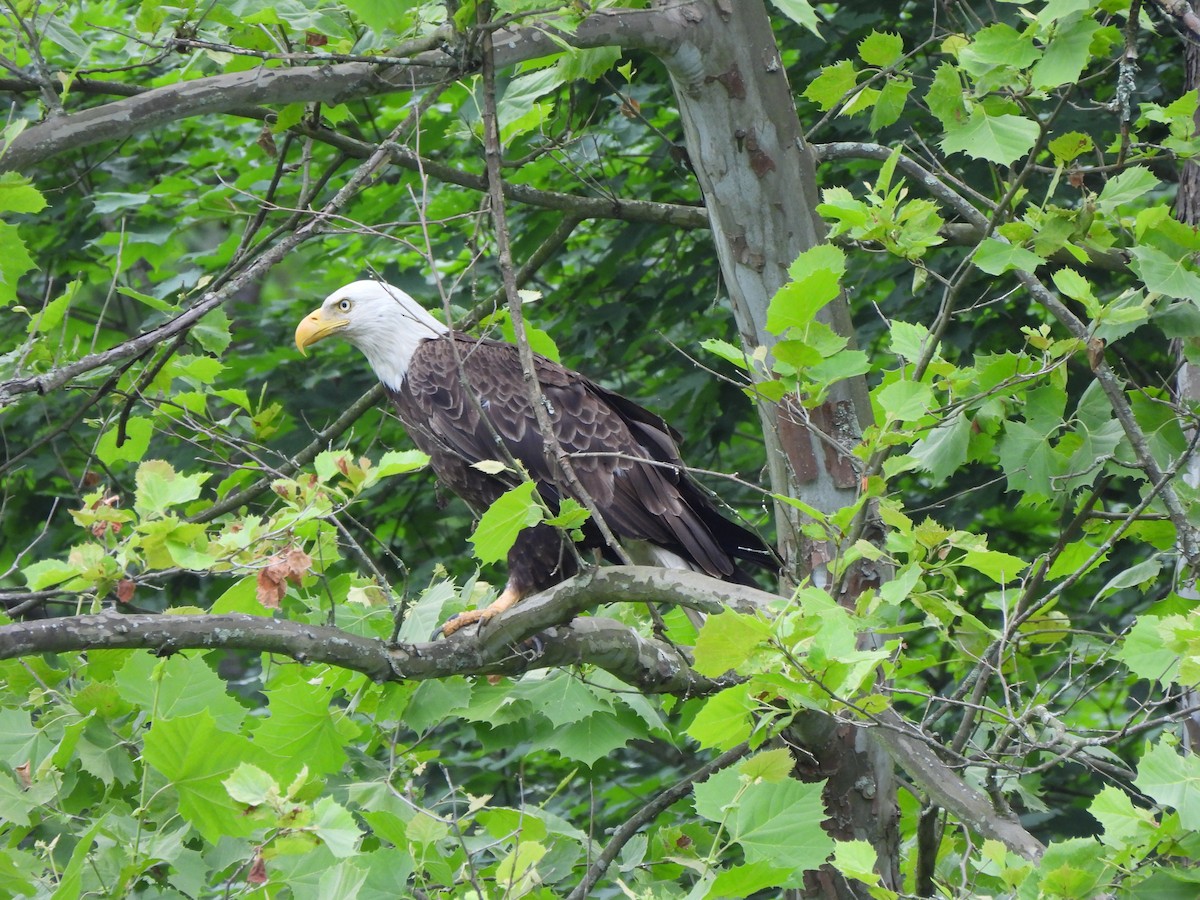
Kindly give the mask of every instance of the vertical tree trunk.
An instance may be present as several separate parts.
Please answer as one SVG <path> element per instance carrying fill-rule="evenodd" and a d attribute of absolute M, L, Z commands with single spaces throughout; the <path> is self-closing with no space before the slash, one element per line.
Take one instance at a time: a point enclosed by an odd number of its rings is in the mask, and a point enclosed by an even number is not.
<path fill-rule="evenodd" d="M 798 255 L 824 239 L 824 227 L 814 211 L 819 200 L 813 155 L 803 139 L 791 92 L 762 0 L 699 0 L 671 11 L 687 20 L 686 37 L 666 58 L 681 111 L 690 159 L 703 191 L 718 257 L 745 346 L 771 346 L 776 339 L 765 327 L 768 302 L 789 277 L 787 271 Z M 791 736 L 802 745 L 795 754 L 798 774 L 810 780 L 829 779 L 824 798 L 831 817 L 824 825 L 838 839 L 866 839 L 877 849 L 879 871 L 888 887 L 898 885 L 898 814 L 891 760 L 868 732 L 820 714 L 800 720 Z M 858 479 L 852 460 L 830 447 L 854 447 L 869 409 L 864 380 L 844 381 L 825 404 L 807 412 L 787 404 L 760 404 L 772 489 L 778 493 L 796 497 L 827 513 L 840 509 L 857 499 Z M 826 565 L 837 549 L 801 536 L 796 509 L 777 503 L 781 550 L 791 568 L 823 586 L 828 582 Z M 842 876 L 824 870 L 809 879 L 809 892 L 826 897 L 858 896 Z M 823 320 L 841 334 L 854 338 L 848 306 L 843 296 L 824 308 Z M 841 600 L 850 604 L 877 579 L 865 571 L 848 580 L 849 589 Z M 813 437 L 817 428 L 835 443 Z"/>

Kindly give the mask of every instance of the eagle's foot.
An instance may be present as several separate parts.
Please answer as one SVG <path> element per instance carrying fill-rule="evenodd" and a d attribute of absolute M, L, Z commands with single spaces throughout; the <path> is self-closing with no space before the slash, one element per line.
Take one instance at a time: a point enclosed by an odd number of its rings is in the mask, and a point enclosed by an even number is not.
<path fill-rule="evenodd" d="M 485 622 L 510 608 L 521 599 L 521 594 L 508 585 L 493 603 L 482 609 L 467 610 L 450 618 L 442 627 L 442 637 L 448 637 L 466 626 L 480 622 Z"/>

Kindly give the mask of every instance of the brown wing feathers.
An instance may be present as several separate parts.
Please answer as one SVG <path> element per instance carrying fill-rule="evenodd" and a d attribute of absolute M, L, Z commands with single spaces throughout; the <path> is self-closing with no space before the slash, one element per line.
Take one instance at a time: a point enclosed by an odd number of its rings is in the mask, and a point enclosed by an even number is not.
<path fill-rule="evenodd" d="M 548 360 L 539 358 L 537 374 L 551 411 L 559 444 L 571 457 L 576 475 L 617 537 L 647 540 L 671 550 L 714 577 L 746 582 L 735 559 L 771 567 L 773 554 L 755 535 L 723 517 L 707 497 L 685 476 L 669 425 L 641 407 Z M 431 456 L 435 472 L 476 509 L 484 508 L 509 485 L 468 465 L 483 459 L 505 459 L 497 438 L 538 483 L 544 497 L 556 505 L 563 480 L 549 465 L 529 402 L 518 357 L 512 344 L 458 337 L 426 341 L 416 352 L 401 390 L 392 394 L 401 417 L 416 443 Z M 460 381 L 459 358 L 479 403 L 471 402 Z"/>

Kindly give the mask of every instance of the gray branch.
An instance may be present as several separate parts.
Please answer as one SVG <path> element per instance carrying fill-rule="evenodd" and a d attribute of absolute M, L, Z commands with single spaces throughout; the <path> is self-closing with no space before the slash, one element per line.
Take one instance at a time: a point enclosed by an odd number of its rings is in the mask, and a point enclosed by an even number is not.
<path fill-rule="evenodd" d="M 182 119 L 214 113 L 242 114 L 261 105 L 317 102 L 338 104 L 365 97 L 407 91 L 457 77 L 475 67 L 438 48 L 459 38 L 447 24 L 397 50 L 391 57 L 411 57 L 411 65 L 357 62 L 326 65 L 261 68 L 202 78 L 157 88 L 78 112 L 56 116 L 24 130 L 0 157 L 0 168 L 22 171 L 66 152 L 123 138 Z M 587 48 L 614 44 L 660 50 L 679 38 L 684 17 L 654 10 L 599 11 L 582 22 L 574 33 L 556 30 L 551 22 L 540 23 L 537 28 L 506 29 L 495 36 L 497 66 L 507 66 L 562 50 L 554 37 Z"/>
<path fill-rule="evenodd" d="M 615 620 L 597 617 L 573 618 L 579 612 L 608 602 L 665 601 L 715 613 L 726 604 L 744 610 L 759 609 L 778 598 L 756 589 L 731 585 L 698 574 L 647 567 L 611 567 L 587 572 L 527 600 L 481 627 L 468 627 L 448 640 L 389 645 L 384 641 L 350 634 L 339 629 L 251 615 L 125 615 L 111 611 L 96 615 L 54 618 L 0 627 L 0 659 L 90 649 L 149 649 L 162 656 L 188 649 L 237 649 L 281 654 L 303 662 L 324 663 L 360 672 L 377 681 L 419 681 L 458 675 L 516 675 L 539 668 L 594 664 L 646 693 L 707 694 L 733 683 L 727 679 L 708 679 L 691 669 L 689 660 L 673 645 L 640 635 Z"/>

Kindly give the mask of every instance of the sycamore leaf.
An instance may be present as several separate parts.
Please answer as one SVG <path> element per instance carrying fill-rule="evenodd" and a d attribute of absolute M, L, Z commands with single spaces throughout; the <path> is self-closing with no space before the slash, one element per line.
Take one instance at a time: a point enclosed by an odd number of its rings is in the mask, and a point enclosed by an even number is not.
<path fill-rule="evenodd" d="M 1061 165 L 1068 164 L 1083 154 L 1091 151 L 1094 146 L 1091 136 L 1078 132 L 1068 132 L 1057 137 L 1050 141 L 1047 146 L 1055 158 L 1056 164 Z"/>
<path fill-rule="evenodd" d="M 1056 29 L 1042 56 L 1030 70 L 1030 79 L 1035 88 L 1050 89 L 1063 85 L 1076 83 L 1091 57 L 1090 48 L 1093 36 L 1102 26 L 1090 17 L 1083 17 Z"/>
<path fill-rule="evenodd" d="M 0 212 L 31 213 L 41 212 L 47 204 L 43 194 L 33 186 L 31 180 L 26 176 L 13 171 L 0 172 Z"/>
<path fill-rule="evenodd" d="M 259 757 L 255 748 L 247 738 L 218 729 L 207 709 L 195 714 L 179 718 L 157 718 L 144 740 L 143 759 L 171 783 L 177 795 L 180 815 L 195 827 L 206 841 L 214 843 L 224 836 L 236 837 L 249 835 L 257 824 L 245 814 L 245 807 L 230 796 L 223 783 L 242 762 L 256 762 Z"/>
<path fill-rule="evenodd" d="M 509 470 L 507 464 L 499 460 L 491 459 L 477 461 L 471 464 L 471 467 L 490 475 L 495 475 Z"/>
<path fill-rule="evenodd" d="M 770 640 L 772 633 L 771 626 L 757 617 L 725 609 L 718 614 L 709 617 L 701 629 L 696 642 L 694 668 L 698 673 L 711 677 L 718 677 L 744 663 L 754 650 Z"/>
<path fill-rule="evenodd" d="M 989 550 L 973 550 L 966 551 L 963 558 L 962 564 L 987 576 L 999 584 L 1006 584 L 1012 581 L 1028 567 L 1028 562 L 1019 558 L 999 551 Z"/>
<path fill-rule="evenodd" d="M 815 103 L 822 112 L 827 112 L 835 106 L 856 87 L 857 73 L 852 62 L 848 60 L 841 60 L 835 64 L 822 68 L 821 72 L 808 86 L 803 93 L 804 97 Z"/>
<path fill-rule="evenodd" d="M 1038 122 L 1012 114 L 989 115 L 982 106 L 977 106 L 971 112 L 965 124 L 948 128 L 941 145 L 946 153 L 962 152 L 973 158 L 986 160 L 1001 165 L 1008 165 L 1028 153 L 1036 141 L 1039 131 Z"/>
<path fill-rule="evenodd" d="M 645 732 L 632 729 L 611 712 L 597 712 L 569 725 L 554 729 L 550 736 L 537 743 L 538 747 L 555 751 L 564 756 L 590 766 L 632 740 L 645 737 Z"/>
<path fill-rule="evenodd" d="M 1173 808 L 1178 813 L 1182 826 L 1189 831 L 1200 831 L 1200 759 L 1192 755 L 1184 756 L 1162 742 L 1151 746 L 1140 762 L 1134 784 L 1140 790 L 1161 805 Z"/>
<path fill-rule="evenodd" d="M 1038 254 L 1014 244 L 1000 241 L 993 238 L 987 238 L 978 246 L 971 260 L 979 269 L 989 274 L 998 275 L 1013 269 L 1017 269 L 1028 272 L 1034 272 L 1044 261 Z"/>
<path fill-rule="evenodd" d="M 816 37 L 821 37 L 815 10 L 809 0 L 772 0 L 773 5 L 790 19 L 813 33 Z"/>
<path fill-rule="evenodd" d="M 920 468 L 929 473 L 935 483 L 941 483 L 966 462 L 971 428 L 965 414 L 960 410 L 948 420 L 944 420 L 924 435 L 911 449 L 910 455 L 918 461 Z"/>
<path fill-rule="evenodd" d="M 781 334 L 789 327 L 802 328 L 811 322 L 816 313 L 839 294 L 841 278 L 845 270 L 845 256 L 843 251 L 831 244 L 820 244 L 802 253 L 789 268 L 790 281 L 781 288 L 771 300 L 768 308 L 766 328 L 774 334 Z"/>
<path fill-rule="evenodd" d="M 338 771 L 346 761 L 346 745 L 352 743 L 360 729 L 337 708 L 327 688 L 303 682 L 295 682 L 266 690 L 269 715 L 255 731 L 255 742 L 266 752 L 278 758 L 280 765 L 279 771 L 290 777 L 304 765 L 315 775 L 324 775 Z"/>
<path fill-rule="evenodd" d="M 16 291 L 17 285 L 22 275 L 37 267 L 29 253 L 24 242 L 18 235 L 17 227 L 7 223 L 0 223 L 0 305 L 11 303 L 17 296 Z"/>
<path fill-rule="evenodd" d="M 169 507 L 189 502 L 199 497 L 201 485 L 210 477 L 208 473 L 181 475 L 165 460 L 147 460 L 140 465 L 135 476 L 136 491 L 134 508 L 144 517 L 162 516 Z"/>
<path fill-rule="evenodd" d="M 858 56 L 867 64 L 883 68 L 890 66 L 899 60 L 903 55 L 903 40 L 899 34 L 873 31 L 858 44 Z"/>
<path fill-rule="evenodd" d="M 1160 180 L 1146 166 L 1134 166 L 1108 180 L 1096 201 L 1098 210 L 1105 213 L 1115 211 L 1118 207 L 1136 200 L 1159 186 Z"/>
<path fill-rule="evenodd" d="M 498 498 L 480 518 L 478 525 L 469 539 L 473 545 L 476 558 L 483 562 L 497 562 L 504 559 L 514 544 L 521 530 L 539 524 L 544 516 L 544 510 L 534 499 L 535 484 L 530 480 L 511 489 Z"/>
<path fill-rule="evenodd" d="M 749 738 L 752 730 L 751 711 L 756 704 L 749 698 L 749 685 L 744 683 L 723 691 L 705 700 L 703 705 L 686 729 L 687 734 L 702 746 L 724 750 L 729 749 Z"/>

